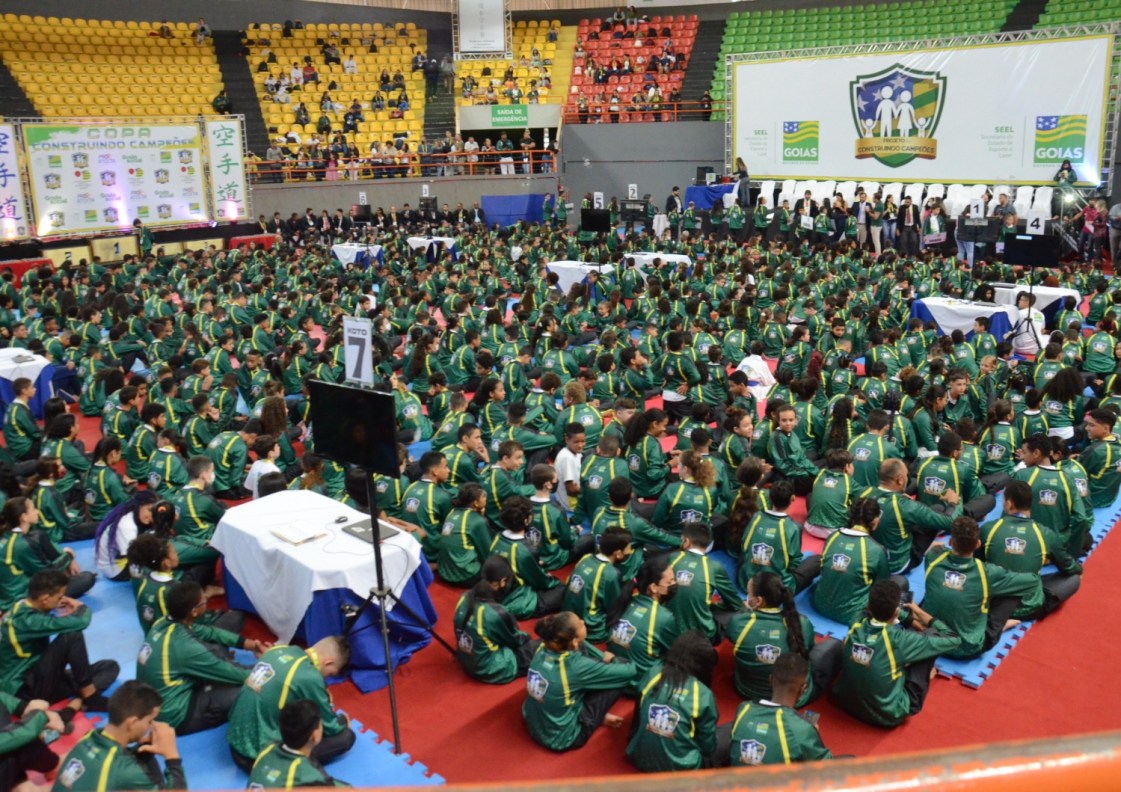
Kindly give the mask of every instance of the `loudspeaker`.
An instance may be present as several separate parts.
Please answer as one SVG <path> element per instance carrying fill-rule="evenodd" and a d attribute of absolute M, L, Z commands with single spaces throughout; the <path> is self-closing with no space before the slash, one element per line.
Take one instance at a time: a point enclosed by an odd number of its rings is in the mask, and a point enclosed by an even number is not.
<path fill-rule="evenodd" d="M 715 174 L 715 168 L 710 166 L 700 166 L 696 168 L 696 172 L 695 185 L 705 185 L 709 174 Z"/>

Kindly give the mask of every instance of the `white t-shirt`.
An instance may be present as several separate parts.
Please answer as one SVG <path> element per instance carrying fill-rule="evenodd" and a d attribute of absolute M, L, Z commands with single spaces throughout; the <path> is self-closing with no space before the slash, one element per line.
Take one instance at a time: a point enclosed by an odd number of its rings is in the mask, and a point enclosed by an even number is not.
<path fill-rule="evenodd" d="M 252 465 L 246 476 L 244 487 L 252 493 L 252 499 L 258 499 L 258 483 L 261 476 L 271 472 L 281 472 L 278 466 L 274 463 L 266 459 L 258 459 Z"/>
<path fill-rule="evenodd" d="M 108 579 L 116 578 L 126 566 L 125 558 L 128 547 L 138 534 L 138 528 L 133 514 L 129 512 L 120 518 L 117 529 L 115 547 L 110 548 L 109 543 L 110 532 L 106 530 L 98 541 L 95 548 L 95 562 L 99 574 Z"/>
<path fill-rule="evenodd" d="M 554 466 L 558 476 L 559 485 L 558 490 L 565 491 L 564 484 L 571 481 L 579 483 L 582 464 L 582 454 L 574 454 L 565 446 L 558 453 L 555 459 Z"/>

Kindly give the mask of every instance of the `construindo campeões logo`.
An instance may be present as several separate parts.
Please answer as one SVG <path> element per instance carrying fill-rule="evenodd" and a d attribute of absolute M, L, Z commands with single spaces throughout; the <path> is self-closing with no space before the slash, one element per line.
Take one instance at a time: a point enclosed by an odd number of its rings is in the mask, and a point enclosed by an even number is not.
<path fill-rule="evenodd" d="M 920 71 L 897 63 L 876 73 L 858 76 L 850 82 L 850 103 L 857 135 L 855 155 L 857 159 L 873 158 L 885 165 L 894 168 L 902 167 L 916 159 L 937 159 L 937 142 L 935 135 L 945 102 L 947 79 L 938 72 Z"/>

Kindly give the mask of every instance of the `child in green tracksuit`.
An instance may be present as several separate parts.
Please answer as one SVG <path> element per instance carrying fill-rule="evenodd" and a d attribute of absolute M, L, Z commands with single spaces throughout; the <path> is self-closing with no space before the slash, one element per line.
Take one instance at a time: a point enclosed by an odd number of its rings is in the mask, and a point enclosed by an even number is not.
<path fill-rule="evenodd" d="M 796 710 L 797 702 L 804 694 L 809 674 L 808 663 L 799 654 L 784 653 L 775 661 L 771 675 L 771 688 L 769 696 L 759 700 L 745 702 L 740 705 L 733 723 L 730 747 L 730 766 L 747 766 L 781 764 L 828 759 L 832 758 L 830 751 L 825 747 L 815 726 L 802 718 Z"/>
<path fill-rule="evenodd" d="M 599 536 L 597 552 L 585 556 L 576 563 L 566 586 L 562 608 L 579 616 L 584 620 L 589 640 L 598 643 L 606 640 L 608 636 L 607 614 L 613 607 L 621 592 L 622 584 L 618 566 L 631 552 L 631 535 L 624 530 L 612 529 Z"/>
<path fill-rule="evenodd" d="M 682 530 L 681 550 L 670 557 L 670 565 L 674 572 L 678 591 L 668 604 L 681 630 L 698 629 L 714 642 L 719 640 L 720 626 L 727 624 L 735 613 L 743 610 L 743 603 L 722 565 L 710 559 L 705 553 L 712 541 L 710 528 L 702 523 L 687 523 Z"/>
<path fill-rule="evenodd" d="M 539 744 L 553 751 L 565 751 L 582 747 L 600 724 L 621 725 L 622 717 L 609 714 L 609 710 L 636 675 L 635 666 L 599 650 L 586 642 L 587 631 L 581 619 L 567 611 L 540 619 L 535 629 L 543 643 L 535 655 L 527 672 L 526 685 L 527 696 L 522 708 L 522 715 L 530 735 Z"/>
<path fill-rule="evenodd" d="M 492 555 L 483 565 L 479 582 L 459 599 L 453 619 L 457 640 L 456 658 L 467 674 L 478 681 L 494 684 L 505 684 L 525 674 L 540 642 L 530 639 L 529 635 L 519 629 L 515 619 L 502 605 L 514 576 L 512 568 L 506 558 Z"/>
<path fill-rule="evenodd" d="M 707 683 L 717 659 L 713 646 L 696 632 L 690 631 L 678 637 L 668 652 L 665 663 L 654 666 L 638 684 L 640 693 L 626 753 L 631 762 L 642 772 L 658 772 L 697 769 L 714 764 L 717 745 L 716 729 L 718 716 L 715 698 Z"/>
<path fill-rule="evenodd" d="M 315 702 L 305 699 L 296 699 L 286 704 L 279 717 L 280 740 L 264 749 L 254 763 L 250 774 L 248 789 L 289 789 L 308 786 L 348 786 L 343 782 L 332 778 L 312 756 L 312 752 L 322 738 L 319 728 L 322 721 L 320 712 Z"/>
<path fill-rule="evenodd" d="M 819 470 L 808 458 L 800 440 L 794 431 L 798 419 L 795 407 L 785 404 L 775 414 L 776 424 L 768 442 L 768 454 L 774 467 L 774 471 L 782 477 L 790 480 L 796 495 L 807 495 L 812 491 L 814 482 Z"/>
<path fill-rule="evenodd" d="M 932 545 L 925 558 L 926 595 L 923 602 L 923 608 L 946 624 L 962 638 L 960 646 L 946 652 L 947 656 L 964 659 L 976 656 L 994 646 L 1003 631 L 1020 623 L 1013 616 L 1025 601 L 1043 602 L 1042 583 L 1038 573 L 1012 572 L 1005 568 L 976 558 L 974 554 L 981 546 L 979 526 L 972 518 L 960 517 L 953 522 L 949 549 L 939 544 Z"/>
<path fill-rule="evenodd" d="M 164 701 L 157 719 L 172 726 L 180 734 L 188 734 L 217 726 L 225 722 L 241 687 L 250 673 L 248 669 L 216 656 L 205 644 L 262 652 L 268 647 L 257 640 L 243 638 L 230 632 L 195 623 L 206 610 L 201 587 L 195 581 L 183 580 L 171 587 L 166 599 L 168 615 L 156 621 L 149 630 L 138 654 L 137 678 L 156 689 Z"/>
<path fill-rule="evenodd" d="M 899 586 L 891 580 L 880 580 L 871 587 L 868 600 L 869 615 L 851 627 L 844 641 L 840 672 L 833 688 L 833 700 L 847 713 L 867 723 L 890 728 L 897 726 L 921 710 L 928 690 L 934 658 L 959 648 L 962 640 L 943 623 L 912 603 L 905 606 L 906 618 L 916 620 L 924 631 L 918 632 L 899 625 L 901 593 Z"/>

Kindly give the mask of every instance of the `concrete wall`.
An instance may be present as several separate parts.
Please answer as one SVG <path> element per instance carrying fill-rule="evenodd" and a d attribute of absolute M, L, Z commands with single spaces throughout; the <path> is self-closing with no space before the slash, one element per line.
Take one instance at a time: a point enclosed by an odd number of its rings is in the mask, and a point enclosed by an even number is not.
<path fill-rule="evenodd" d="M 639 197 L 649 192 L 661 208 L 674 185 L 684 188 L 694 182 L 697 167 L 713 166 L 718 174 L 723 172 L 724 125 L 710 122 L 681 122 L 673 123 L 606 124 L 588 125 L 571 124 L 564 127 L 561 138 L 562 180 L 573 201 L 577 203 L 584 193 L 602 191 L 608 201 L 612 196 L 626 198 L 628 184 L 637 184 Z"/>
<path fill-rule="evenodd" d="M 404 180 L 369 180 L 354 182 L 255 185 L 253 189 L 253 205 L 255 214 L 264 214 L 269 217 L 277 210 L 286 218 L 292 212 L 303 213 L 309 206 L 318 213 L 322 208 L 333 212 L 336 207 L 348 212 L 351 205 L 359 203 L 359 192 L 366 192 L 368 204 L 375 209 L 380 206 L 388 210 L 390 206 L 402 207 L 406 202 L 415 208 L 421 199 L 422 185 L 428 185 L 429 195 L 435 197 L 441 205 L 446 202 L 453 208 L 460 201 L 467 207 L 484 195 L 510 195 L 556 192 L 557 176 L 539 176 L 505 177 L 498 176 L 418 179 Z"/>

